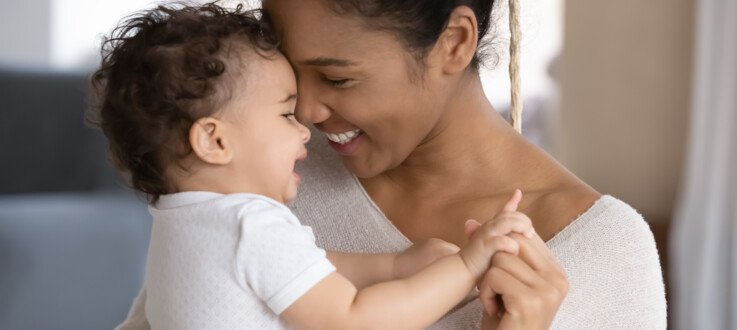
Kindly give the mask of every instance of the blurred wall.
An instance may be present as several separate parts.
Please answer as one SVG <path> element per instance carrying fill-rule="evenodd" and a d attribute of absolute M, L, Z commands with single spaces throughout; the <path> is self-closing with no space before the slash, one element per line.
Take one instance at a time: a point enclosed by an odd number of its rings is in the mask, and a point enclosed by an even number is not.
<path fill-rule="evenodd" d="M 625 0 L 607 1 L 567 0 L 565 7 L 565 24 L 563 53 L 561 59 L 561 108 L 557 122 L 555 156 L 572 171 L 602 193 L 611 194 L 631 204 L 653 222 L 669 221 L 679 185 L 687 135 L 687 122 L 690 98 L 693 17 L 694 0 Z"/>
<path fill-rule="evenodd" d="M 47 64 L 50 58 L 51 18 L 51 0 L 26 0 L 24 1 L 3 1 L 0 13 L 0 64 L 5 66 L 14 65 L 29 67 Z"/>

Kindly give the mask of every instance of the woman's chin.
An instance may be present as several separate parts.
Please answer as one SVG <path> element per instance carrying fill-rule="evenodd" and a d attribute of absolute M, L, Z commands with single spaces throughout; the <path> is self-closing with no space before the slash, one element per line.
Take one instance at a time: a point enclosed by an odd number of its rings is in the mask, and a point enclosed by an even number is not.
<path fill-rule="evenodd" d="M 386 169 L 382 167 L 376 166 L 371 166 L 372 164 L 364 159 L 360 158 L 352 157 L 341 157 L 344 164 L 348 171 L 354 175 L 359 178 L 366 179 L 372 178 L 384 172 Z"/>

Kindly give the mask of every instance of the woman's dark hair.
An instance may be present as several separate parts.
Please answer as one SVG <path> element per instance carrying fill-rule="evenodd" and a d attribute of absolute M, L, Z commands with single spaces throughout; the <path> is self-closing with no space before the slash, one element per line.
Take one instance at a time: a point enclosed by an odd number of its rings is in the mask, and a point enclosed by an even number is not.
<path fill-rule="evenodd" d="M 242 6 L 227 10 L 213 2 L 195 7 L 179 3 L 164 5 L 129 16 L 103 40 L 101 66 L 90 78 L 91 102 L 86 122 L 101 129 L 108 138 L 111 158 L 115 166 L 130 175 L 130 184 L 137 190 L 145 194 L 150 203 L 156 202 L 160 195 L 173 192 L 173 186 L 165 174 L 167 166 L 178 162 L 192 152 L 187 133 L 197 119 L 214 114 L 231 95 L 224 78 L 239 73 L 245 65 L 242 52 L 235 51 L 232 57 L 228 50 L 239 50 L 244 46 L 267 58 L 277 47 L 276 37 L 260 19 L 258 12 L 243 10 Z"/>
<path fill-rule="evenodd" d="M 478 24 L 478 47 L 470 66 L 477 71 L 488 55 L 485 50 L 489 44 L 484 37 L 490 29 L 492 20 L 491 15 L 495 0 L 325 0 L 329 8 L 339 14 L 353 14 L 362 17 L 372 28 L 385 30 L 395 33 L 416 56 L 418 60 L 422 60 L 431 46 L 436 42 L 447 25 L 450 15 L 454 9 L 460 6 L 468 6 L 476 16 Z"/>

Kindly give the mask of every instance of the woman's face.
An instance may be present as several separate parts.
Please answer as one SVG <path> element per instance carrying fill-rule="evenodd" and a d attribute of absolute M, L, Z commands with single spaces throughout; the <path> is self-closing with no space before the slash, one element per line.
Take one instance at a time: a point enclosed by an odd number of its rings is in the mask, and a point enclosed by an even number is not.
<path fill-rule="evenodd" d="M 368 29 L 359 17 L 350 15 L 339 16 L 324 6 L 320 0 L 266 0 L 264 5 L 282 38 L 282 49 L 295 71 L 298 85 L 297 118 L 304 123 L 311 123 L 324 133 L 330 144 L 341 156 L 348 169 L 359 177 L 369 178 L 401 164 L 413 150 L 432 134 L 440 117 L 444 101 L 441 80 L 435 78 L 432 67 L 422 69 L 410 52 L 392 33 Z"/>

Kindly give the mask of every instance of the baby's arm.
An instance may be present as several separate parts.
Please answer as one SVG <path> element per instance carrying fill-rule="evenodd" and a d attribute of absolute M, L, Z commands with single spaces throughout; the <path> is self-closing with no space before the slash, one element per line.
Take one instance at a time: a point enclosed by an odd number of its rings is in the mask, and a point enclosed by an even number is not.
<path fill-rule="evenodd" d="M 414 245 L 401 253 L 369 254 L 327 252 L 327 257 L 336 268 L 338 272 L 352 282 L 358 290 L 373 284 L 407 277 L 419 271 L 439 258 L 456 253 L 460 250 L 456 245 L 442 240 L 433 238 Z"/>
<path fill-rule="evenodd" d="M 532 227 L 529 219 L 523 216 L 511 216 L 507 215 L 502 219 L 489 221 L 475 232 L 468 245 L 457 254 L 443 257 L 418 273 L 403 279 L 381 283 L 359 290 L 345 277 L 336 272 L 325 278 L 284 311 L 281 315 L 289 322 L 299 328 L 422 328 L 429 326 L 462 300 L 475 285 L 478 279 L 486 270 L 494 253 L 500 251 L 517 254 L 518 244 L 506 235 L 512 232 L 531 234 Z"/>
<path fill-rule="evenodd" d="M 351 282 L 356 288 L 360 289 L 375 283 L 393 280 L 394 264 L 396 254 L 360 254 L 333 252 L 328 251 L 327 257 L 339 273 Z"/>
<path fill-rule="evenodd" d="M 429 326 L 464 298 L 476 283 L 477 278 L 468 269 L 458 254 L 452 256 L 444 257 L 422 271 L 405 279 L 380 283 L 358 291 L 351 282 L 337 272 L 331 274 L 306 293 L 281 314 L 288 322 L 300 329 L 345 329 L 368 328 L 382 329 L 393 328 L 423 328 Z"/>

